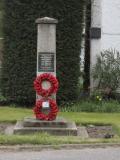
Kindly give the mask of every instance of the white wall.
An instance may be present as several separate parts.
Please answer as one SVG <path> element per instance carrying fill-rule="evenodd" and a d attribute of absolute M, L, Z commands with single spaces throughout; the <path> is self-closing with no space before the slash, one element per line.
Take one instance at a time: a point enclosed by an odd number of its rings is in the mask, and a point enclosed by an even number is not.
<path fill-rule="evenodd" d="M 96 62 L 96 55 L 99 55 L 101 51 L 112 48 L 120 51 L 120 0 L 92 0 L 92 8 L 91 23 L 91 27 L 101 27 L 101 38 L 99 39 L 91 39 L 91 61 L 91 71 L 93 66 Z M 94 86 L 93 80 L 91 76 L 91 88 L 95 87 Z"/>
<path fill-rule="evenodd" d="M 105 49 L 114 48 L 120 51 L 120 0 L 102 0 L 102 17 L 101 21 L 102 29 L 101 46 L 101 50 Z"/>
<path fill-rule="evenodd" d="M 107 49 L 112 48 L 116 49 L 120 51 L 120 0 L 92 0 L 92 8 L 91 27 L 101 27 L 101 39 L 91 39 L 91 64 L 93 65 L 96 61 L 96 55 L 100 53 L 100 51 Z"/>

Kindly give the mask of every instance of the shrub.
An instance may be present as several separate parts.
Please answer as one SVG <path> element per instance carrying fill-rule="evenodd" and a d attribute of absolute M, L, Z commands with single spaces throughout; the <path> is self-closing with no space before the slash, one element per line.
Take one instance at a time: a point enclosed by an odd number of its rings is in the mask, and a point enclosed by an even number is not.
<path fill-rule="evenodd" d="M 0 0 L 0 39 L 2 36 L 2 19 L 3 15 L 2 17 L 3 13 L 2 8 L 3 0 Z"/>
<path fill-rule="evenodd" d="M 10 103 L 8 101 L 7 98 L 2 95 L 1 94 L 0 92 L 0 105 L 5 105 Z"/>
<path fill-rule="evenodd" d="M 110 49 L 112 50 L 106 50 L 102 52 L 101 52 L 100 56 L 97 57 L 97 61 L 93 69 L 92 73 L 94 81 L 95 84 L 96 82 L 96 88 L 100 90 L 104 93 L 104 94 L 109 95 L 114 92 L 115 92 L 118 87 L 120 87 L 120 52 L 116 51 L 118 50 L 114 50 Z"/>

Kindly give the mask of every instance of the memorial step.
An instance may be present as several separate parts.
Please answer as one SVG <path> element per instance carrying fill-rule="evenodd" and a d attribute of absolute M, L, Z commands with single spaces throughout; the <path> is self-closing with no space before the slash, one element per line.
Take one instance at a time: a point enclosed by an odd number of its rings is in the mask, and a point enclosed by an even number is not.
<path fill-rule="evenodd" d="M 37 120 L 33 118 L 26 118 L 22 121 L 18 121 L 15 126 L 14 129 L 14 134 L 28 134 L 39 133 L 43 133 L 45 132 L 52 135 L 62 135 L 67 136 L 65 135 L 77 136 L 78 133 L 77 130 L 76 124 L 74 122 L 70 122 L 62 118 L 57 118 L 56 120 L 52 121 L 43 121 Z M 62 123 L 63 121 L 63 125 Z"/>
<path fill-rule="evenodd" d="M 67 127 L 67 123 L 68 123 L 66 119 L 65 121 L 65 119 L 61 117 L 57 117 L 56 120 L 50 121 L 45 121 L 39 120 L 35 118 L 24 118 L 23 122 L 23 126 L 26 127 L 49 127 L 60 128 L 58 127 L 63 128 Z"/>

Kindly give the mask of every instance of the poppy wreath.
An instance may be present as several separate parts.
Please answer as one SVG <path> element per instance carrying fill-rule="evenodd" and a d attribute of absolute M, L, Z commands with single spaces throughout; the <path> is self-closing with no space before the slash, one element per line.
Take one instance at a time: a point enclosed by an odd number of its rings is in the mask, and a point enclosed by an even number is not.
<path fill-rule="evenodd" d="M 47 114 L 42 113 L 42 103 L 45 102 L 45 99 L 41 99 L 36 101 L 36 104 L 33 110 L 36 116 L 36 119 L 49 121 L 54 120 L 55 120 L 57 115 L 58 109 L 57 105 L 55 101 L 56 100 L 53 100 L 49 98 L 46 100 L 49 102 L 50 106 L 50 112 Z"/>
<path fill-rule="evenodd" d="M 55 78 L 52 74 L 46 73 L 44 73 L 40 75 L 36 77 L 36 78 L 34 82 L 34 89 L 36 90 L 37 94 L 42 96 L 43 97 L 47 97 L 52 95 L 50 94 L 56 93 L 58 89 L 58 81 L 56 77 Z M 43 89 L 42 86 L 42 82 L 44 81 L 49 81 L 51 83 L 51 87 L 48 89 Z"/>

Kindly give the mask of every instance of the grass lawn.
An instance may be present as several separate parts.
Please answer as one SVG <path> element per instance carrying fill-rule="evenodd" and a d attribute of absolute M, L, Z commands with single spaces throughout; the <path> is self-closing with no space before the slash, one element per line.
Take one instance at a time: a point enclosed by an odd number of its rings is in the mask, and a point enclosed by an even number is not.
<path fill-rule="evenodd" d="M 119 139 L 120 133 L 120 113 L 94 113 L 76 112 L 62 112 L 58 115 L 68 119 L 74 121 L 78 124 L 84 124 L 82 125 L 91 124 L 99 124 L 97 125 L 104 124 L 112 124 L 119 136 L 111 139 L 82 139 L 79 137 L 64 136 L 64 137 L 51 136 L 47 134 L 43 134 L 25 135 L 14 135 L 10 136 L 4 135 L 0 135 L 0 144 L 12 144 L 10 145 L 19 144 L 54 144 L 70 144 L 89 143 L 98 143 L 103 142 L 107 143 L 111 142 L 120 143 L 120 137 Z M 24 118 L 25 117 L 33 116 L 33 113 L 31 109 L 12 108 L 8 107 L 0 107 L 0 122 L 10 122 L 14 123 L 18 120 L 20 120 Z"/>
<path fill-rule="evenodd" d="M 102 125 L 107 124 L 120 125 L 120 113 L 93 113 L 77 112 L 60 112 L 59 115 L 60 116 L 64 117 L 70 120 L 74 121 L 78 124 L 99 124 L 97 125 L 104 124 Z M 17 108 L 7 107 L 0 107 L 0 122 L 11 122 L 13 123 L 24 118 L 25 117 L 34 116 L 32 109 Z"/>

